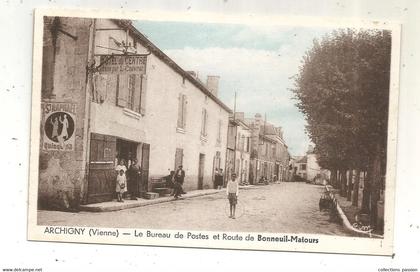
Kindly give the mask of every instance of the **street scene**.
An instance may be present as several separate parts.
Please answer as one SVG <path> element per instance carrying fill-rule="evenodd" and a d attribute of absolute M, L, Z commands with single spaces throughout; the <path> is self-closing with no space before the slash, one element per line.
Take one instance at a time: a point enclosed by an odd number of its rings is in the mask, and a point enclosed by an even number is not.
<path fill-rule="evenodd" d="M 37 175 L 37 225 L 135 228 L 185 230 L 302 233 L 377 238 L 383 238 L 385 227 L 385 192 L 387 181 L 388 123 L 390 91 L 391 31 L 383 29 L 254 25 L 128 20 L 44 16 L 43 20 L 42 75 L 39 83 L 41 100 L 40 124 L 39 161 L 35 168 Z"/>
<path fill-rule="evenodd" d="M 331 218 L 328 211 L 319 211 L 319 197 L 323 190 L 322 186 L 313 185 L 297 182 L 295 183 L 283 183 L 266 186 L 256 186 L 251 188 L 240 190 L 236 220 L 229 220 L 229 208 L 227 198 L 224 191 L 200 197 L 189 198 L 143 207 L 129 209 L 121 211 L 96 213 L 88 212 L 82 212 L 78 213 L 39 211 L 38 224 L 45 225 L 76 226 L 88 226 L 107 227 L 182 230 L 234 231 L 245 232 L 296 233 L 312 233 L 345 236 L 350 235 L 342 225 Z M 297 197 L 304 200 L 292 205 Z M 188 227 L 184 223 L 188 221 Z"/>

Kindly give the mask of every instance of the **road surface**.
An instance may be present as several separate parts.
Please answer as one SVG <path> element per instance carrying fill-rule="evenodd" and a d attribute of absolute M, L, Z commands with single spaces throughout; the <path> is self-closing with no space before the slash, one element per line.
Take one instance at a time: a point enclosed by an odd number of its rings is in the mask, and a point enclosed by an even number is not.
<path fill-rule="evenodd" d="M 100 213 L 84 212 L 74 213 L 51 211 L 38 211 L 38 225 L 50 225 L 98 227 L 106 227 L 185 230 L 228 231 L 249 232 L 300 233 L 312 233 L 348 236 L 349 235 L 341 225 L 331 221 L 328 212 L 320 212 L 318 204 L 320 196 L 324 187 L 302 183 L 282 183 L 265 186 L 257 186 L 244 190 L 240 190 L 236 219 L 228 219 L 229 211 L 228 201 L 224 190 L 217 194 L 180 200 L 113 212 L 104 212 Z"/>

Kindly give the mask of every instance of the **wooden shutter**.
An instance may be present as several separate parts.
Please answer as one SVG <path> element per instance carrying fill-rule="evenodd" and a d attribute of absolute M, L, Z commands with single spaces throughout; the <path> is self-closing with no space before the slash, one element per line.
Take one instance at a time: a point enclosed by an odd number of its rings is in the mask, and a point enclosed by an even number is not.
<path fill-rule="evenodd" d="M 136 74 L 135 77 L 135 81 L 134 97 L 134 106 L 133 110 L 139 113 L 140 113 L 140 106 L 142 98 L 141 95 L 141 75 Z"/>
<path fill-rule="evenodd" d="M 148 191 L 149 187 L 149 181 L 148 183 L 149 173 L 149 168 L 150 144 L 143 143 L 142 146 L 142 152 L 141 171 L 141 179 L 139 191 L 141 192 L 145 192 Z"/>
<path fill-rule="evenodd" d="M 177 126 L 178 128 L 182 128 L 183 122 L 182 118 L 183 110 L 182 108 L 183 104 L 183 95 L 181 94 L 179 94 L 178 99 L 178 113 Z"/>
<path fill-rule="evenodd" d="M 208 114 L 206 108 L 204 111 L 205 118 L 204 127 L 204 135 L 207 136 L 207 132 Z"/>
<path fill-rule="evenodd" d="M 186 95 L 182 95 L 182 122 L 182 126 L 185 130 L 186 126 L 186 122 L 187 106 L 187 100 Z"/>
<path fill-rule="evenodd" d="M 118 83 L 117 86 L 117 105 L 123 107 L 127 107 L 128 91 L 128 75 L 119 74 L 117 78 Z"/>
<path fill-rule="evenodd" d="M 205 131 L 204 133 L 205 128 L 204 130 L 205 124 L 205 109 L 202 109 L 202 116 L 201 120 L 202 118 L 201 127 L 201 135 L 205 136 L 204 135 Z"/>
<path fill-rule="evenodd" d="M 141 89 L 140 112 L 143 116 L 145 114 L 146 108 L 146 102 L 147 84 L 147 76 L 146 74 L 142 74 L 141 77 Z"/>
<path fill-rule="evenodd" d="M 89 171 L 88 180 L 88 192 L 87 203 L 93 203 L 107 201 L 111 201 L 115 191 L 115 174 L 114 161 L 116 150 L 116 137 L 92 133 L 90 143 Z"/>
<path fill-rule="evenodd" d="M 222 120 L 219 120 L 218 123 L 218 128 L 217 141 L 220 142 L 221 142 L 221 134 L 222 124 Z"/>

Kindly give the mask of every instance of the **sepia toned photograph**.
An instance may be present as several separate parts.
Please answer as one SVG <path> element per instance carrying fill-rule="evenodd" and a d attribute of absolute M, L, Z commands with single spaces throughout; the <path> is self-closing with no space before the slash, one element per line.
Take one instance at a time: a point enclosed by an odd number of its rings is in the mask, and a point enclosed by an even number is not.
<path fill-rule="evenodd" d="M 211 17 L 189 20 L 181 16 L 167 17 L 136 14 L 116 16 L 98 12 L 70 12 L 38 9 L 35 20 L 31 152 L 28 239 L 34 240 L 246 249 L 305 251 L 392 255 L 398 82 L 399 27 L 385 23 L 314 23 L 297 20 L 217 20 Z"/>

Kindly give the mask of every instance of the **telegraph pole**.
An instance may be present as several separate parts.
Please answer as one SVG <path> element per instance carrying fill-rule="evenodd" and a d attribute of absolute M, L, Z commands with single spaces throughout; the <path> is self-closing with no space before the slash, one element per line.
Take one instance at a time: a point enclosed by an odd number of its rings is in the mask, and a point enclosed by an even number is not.
<path fill-rule="evenodd" d="M 237 133 L 236 116 L 236 104 L 237 94 L 235 90 L 234 97 L 234 104 L 233 119 L 233 123 L 235 127 L 234 132 L 235 130 L 234 145 L 234 149 L 233 164 L 233 168 L 232 173 L 235 173 L 236 169 L 236 155 L 237 137 Z M 237 173 L 236 173 L 237 175 L 239 174 Z"/>

